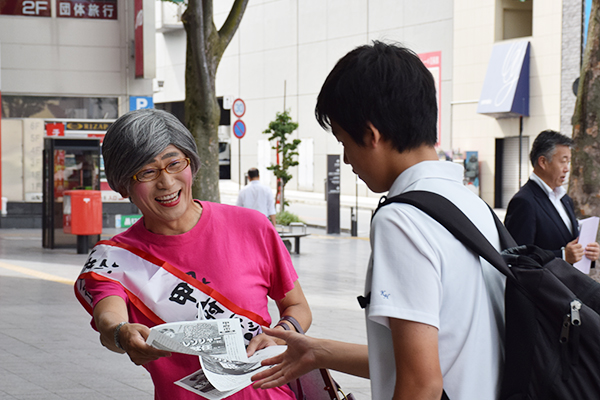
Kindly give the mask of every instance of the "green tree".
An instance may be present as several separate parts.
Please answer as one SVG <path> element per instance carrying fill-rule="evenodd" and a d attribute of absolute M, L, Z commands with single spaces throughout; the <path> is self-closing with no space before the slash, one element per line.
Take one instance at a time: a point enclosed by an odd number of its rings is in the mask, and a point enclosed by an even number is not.
<path fill-rule="evenodd" d="M 219 187 L 219 167 L 218 128 L 220 117 L 220 109 L 216 98 L 215 81 L 217 68 L 224 52 L 237 30 L 247 6 L 248 0 L 235 0 L 227 17 L 221 28 L 217 30 L 213 17 L 213 0 L 186 0 L 187 6 L 182 16 L 182 20 L 186 33 L 185 100 L 184 106 L 185 112 L 185 124 L 195 138 L 201 162 L 201 167 L 192 190 L 194 198 L 216 202 L 220 202 Z M 175 3 L 182 3 L 182 0 L 163 0 Z"/>
<path fill-rule="evenodd" d="M 292 139 L 288 136 L 298 128 L 298 123 L 293 122 L 287 110 L 281 113 L 277 112 L 275 120 L 270 122 L 268 128 L 262 133 L 271 135 L 268 140 L 271 142 L 275 141 L 276 143 L 272 148 L 276 150 L 280 158 L 280 163 L 267 167 L 267 169 L 272 171 L 278 180 L 278 187 L 280 184 L 281 196 L 281 211 L 283 212 L 287 204 L 285 200 L 284 191 L 286 185 L 292 177 L 288 168 L 298 165 L 298 161 L 293 158 L 298 155 L 297 147 L 301 143 L 301 139 Z"/>
<path fill-rule="evenodd" d="M 579 82 L 576 105 L 572 120 L 573 128 L 573 138 L 575 145 L 572 154 L 572 166 L 569 181 L 569 194 L 573 199 L 576 213 L 578 217 L 600 215 L 600 138 L 599 134 L 600 110 L 600 0 L 593 0 L 591 10 L 587 40 Z"/>

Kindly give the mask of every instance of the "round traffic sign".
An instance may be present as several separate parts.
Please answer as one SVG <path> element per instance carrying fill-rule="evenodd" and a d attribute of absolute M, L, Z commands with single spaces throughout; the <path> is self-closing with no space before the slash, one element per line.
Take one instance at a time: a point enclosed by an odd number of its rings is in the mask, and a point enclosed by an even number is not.
<path fill-rule="evenodd" d="M 245 103 L 242 99 L 238 98 L 239 99 L 234 100 L 232 107 L 233 112 L 236 117 L 240 118 L 245 114 L 246 108 Z"/>
<path fill-rule="evenodd" d="M 233 126 L 233 132 L 235 136 L 239 139 L 243 138 L 246 132 L 246 128 L 245 123 L 241 120 L 236 120 Z"/>

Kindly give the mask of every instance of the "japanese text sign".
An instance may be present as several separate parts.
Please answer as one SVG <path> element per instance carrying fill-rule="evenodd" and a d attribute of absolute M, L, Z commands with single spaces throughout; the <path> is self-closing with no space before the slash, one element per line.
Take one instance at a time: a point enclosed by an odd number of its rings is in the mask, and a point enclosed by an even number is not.
<path fill-rule="evenodd" d="M 0 14 L 5 15 L 33 16 L 44 17 L 51 17 L 51 0 L 37 0 L 33 1 L 29 0 L 2 0 L 0 3 Z"/>
<path fill-rule="evenodd" d="M 57 0 L 57 17 L 68 18 L 106 19 L 117 20 L 117 0 Z"/>

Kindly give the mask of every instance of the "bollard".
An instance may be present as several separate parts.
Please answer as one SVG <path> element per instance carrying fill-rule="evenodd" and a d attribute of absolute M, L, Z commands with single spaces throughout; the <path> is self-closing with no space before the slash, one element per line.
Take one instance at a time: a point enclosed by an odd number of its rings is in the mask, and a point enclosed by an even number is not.
<path fill-rule="evenodd" d="M 352 207 L 350 208 L 351 212 L 351 236 L 353 237 L 357 237 L 357 213 L 354 212 L 354 207 Z"/>
<path fill-rule="evenodd" d="M 89 236 L 87 235 L 77 235 L 77 254 L 88 254 L 89 250 Z"/>

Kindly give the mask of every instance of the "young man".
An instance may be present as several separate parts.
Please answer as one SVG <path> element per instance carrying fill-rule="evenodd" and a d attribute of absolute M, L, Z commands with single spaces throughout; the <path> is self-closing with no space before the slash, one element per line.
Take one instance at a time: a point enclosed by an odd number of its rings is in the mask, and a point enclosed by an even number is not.
<path fill-rule="evenodd" d="M 240 191 L 236 204 L 238 206 L 249 208 L 259 211 L 269 218 L 274 227 L 276 224 L 276 212 L 274 198 L 270 188 L 260 182 L 259 170 L 256 168 L 250 168 L 248 171 L 249 184 Z"/>
<path fill-rule="evenodd" d="M 312 338 L 289 332 L 269 332 L 288 341 L 288 351 L 268 361 L 274 367 L 255 376 L 255 387 L 266 388 L 283 384 L 315 368 L 328 368 L 364 377 L 371 377 L 372 399 L 441 399 L 443 389 L 451 400 L 497 399 L 499 391 L 499 378 L 503 360 L 502 341 L 504 326 L 503 294 L 504 280 L 500 273 L 466 248 L 438 223 L 412 205 L 394 203 L 381 208 L 373 219 L 371 229 L 372 253 L 367 273 L 365 293 L 371 293 L 370 303 L 366 308 L 368 346 Z M 401 46 L 374 42 L 373 46 L 360 46 L 340 59 L 326 80 L 318 97 L 316 115 L 320 125 L 331 130 L 344 147 L 344 160 L 374 192 L 389 192 L 390 197 L 413 189 L 431 191 L 445 196 L 467 215 L 495 247 L 499 249 L 499 239 L 489 207 L 462 184 L 463 168 L 457 164 L 439 161 L 434 147 L 436 143 L 437 109 L 434 82 L 431 74 L 413 52 Z"/>
<path fill-rule="evenodd" d="M 530 154 L 533 171 L 528 181 L 514 196 L 509 203 L 505 220 L 505 225 L 515 240 L 519 245 L 534 244 L 541 248 L 553 251 L 556 256 L 572 264 L 581 260 L 584 256 L 592 261 L 596 261 L 600 253 L 600 245 L 594 241 L 584 248 L 578 241 L 579 231 L 572 199 L 567 195 L 563 185 L 570 168 L 572 139 L 553 130 L 547 130 L 540 133 L 534 141 Z"/>

